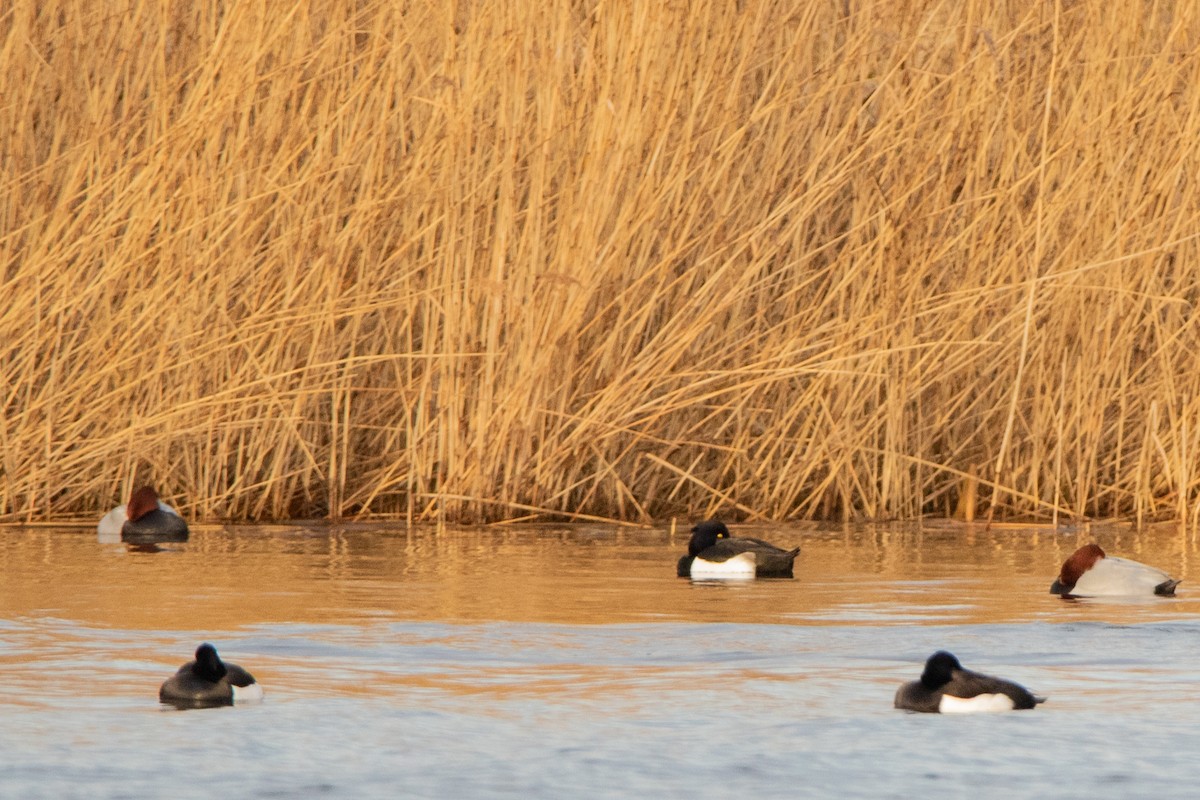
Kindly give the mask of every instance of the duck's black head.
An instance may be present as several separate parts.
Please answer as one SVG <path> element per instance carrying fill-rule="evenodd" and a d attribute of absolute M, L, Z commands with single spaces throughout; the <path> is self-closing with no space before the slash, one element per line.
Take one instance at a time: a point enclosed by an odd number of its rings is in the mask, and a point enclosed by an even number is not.
<path fill-rule="evenodd" d="M 963 668 L 957 658 L 948 652 L 944 651 L 938 651 L 927 659 L 920 681 L 923 686 L 931 690 L 937 690 L 952 680 L 954 672 Z"/>
<path fill-rule="evenodd" d="M 197 648 L 195 655 L 195 661 L 194 674 L 201 678 L 215 683 L 225 676 L 227 672 L 226 666 L 220 659 L 214 646 L 208 643 L 204 643 Z"/>
<path fill-rule="evenodd" d="M 695 556 L 712 546 L 720 539 L 731 537 L 724 523 L 718 520 L 709 520 L 700 523 L 693 527 L 688 549 L 689 555 Z"/>

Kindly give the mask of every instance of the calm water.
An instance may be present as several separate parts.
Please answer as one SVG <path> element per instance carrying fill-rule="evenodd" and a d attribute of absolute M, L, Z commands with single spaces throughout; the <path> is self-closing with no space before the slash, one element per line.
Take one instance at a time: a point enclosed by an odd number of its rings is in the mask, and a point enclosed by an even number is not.
<path fill-rule="evenodd" d="M 294 797 L 964 797 L 1109 797 L 1189 795 L 1194 789 L 1193 753 L 1200 749 L 1200 584 L 1198 544 L 1177 531 L 977 529 L 945 525 L 880 528 L 738 527 L 737 531 L 803 547 L 794 580 L 706 586 L 673 577 L 687 534 L 590 526 L 410 531 L 389 527 L 196 528 L 189 543 L 149 552 L 99 542 L 91 530 L 0 529 L 0 796 L 25 798 Z M 951 649 L 970 667 L 1010 677 L 1051 699 L 1035 712 L 962 718 L 907 714 L 891 709 L 892 693 L 938 648 Z M 1178 599 L 1070 603 L 1047 594 L 1058 565 L 1075 547 L 1094 539 L 1111 552 L 1155 564 L 1184 579 Z M 264 703 L 183 713 L 158 706 L 157 686 L 205 640 L 253 672 L 267 690 Z"/>

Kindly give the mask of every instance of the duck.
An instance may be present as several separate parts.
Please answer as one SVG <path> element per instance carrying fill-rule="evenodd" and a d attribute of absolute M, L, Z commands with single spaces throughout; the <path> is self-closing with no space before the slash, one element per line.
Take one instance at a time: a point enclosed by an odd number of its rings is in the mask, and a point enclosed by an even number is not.
<path fill-rule="evenodd" d="M 938 713 L 983 713 L 1033 709 L 1039 704 L 1045 702 L 1046 698 L 1036 696 L 1016 683 L 965 669 L 954 655 L 946 651 L 938 651 L 928 658 L 920 679 L 902 685 L 895 695 L 895 708 L 917 712 Z"/>
<path fill-rule="evenodd" d="M 161 501 L 155 489 L 150 486 L 144 486 L 135 490 L 127 504 L 113 508 L 100 521 L 97 528 L 100 538 L 105 539 L 120 537 L 125 542 L 137 542 L 188 541 L 188 526 L 173 507 Z"/>
<path fill-rule="evenodd" d="M 232 705 L 236 702 L 261 700 L 263 696 L 262 687 L 248 671 L 235 664 L 222 661 L 213 645 L 209 643 L 202 643 L 195 652 L 195 658 L 181 666 L 178 671 L 161 685 L 159 693 L 160 702 L 173 705 L 180 708 L 201 708 Z"/>
<path fill-rule="evenodd" d="M 1059 575 L 1050 588 L 1052 594 L 1075 597 L 1112 596 L 1173 596 L 1177 586 L 1180 582 L 1157 568 L 1123 558 L 1107 556 L 1102 548 L 1094 543 L 1079 548 L 1063 564 Z"/>
<path fill-rule="evenodd" d="M 753 554 L 754 571 L 749 577 L 793 577 L 793 565 L 800 548 L 785 550 L 759 539 L 747 537 L 732 537 L 726 525 L 718 520 L 707 520 L 693 527 L 687 555 L 681 557 L 677 565 L 677 576 L 682 577 L 718 577 L 717 572 L 728 572 L 732 575 L 744 575 L 750 564 L 749 554 Z"/>

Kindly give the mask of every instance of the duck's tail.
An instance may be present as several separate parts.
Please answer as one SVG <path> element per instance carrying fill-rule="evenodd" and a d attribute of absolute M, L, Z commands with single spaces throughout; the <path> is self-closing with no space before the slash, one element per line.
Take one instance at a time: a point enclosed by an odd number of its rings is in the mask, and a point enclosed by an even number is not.
<path fill-rule="evenodd" d="M 1154 592 L 1156 595 L 1169 596 L 1174 596 L 1177 585 L 1182 581 L 1175 579 L 1168 579 L 1155 587 Z"/>

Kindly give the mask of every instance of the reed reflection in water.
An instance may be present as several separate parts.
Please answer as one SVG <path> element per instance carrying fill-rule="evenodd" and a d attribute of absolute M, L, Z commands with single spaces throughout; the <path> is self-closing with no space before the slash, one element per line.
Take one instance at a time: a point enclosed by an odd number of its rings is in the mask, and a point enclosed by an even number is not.
<path fill-rule="evenodd" d="M 1200 607 L 1189 587 L 1198 548 L 1190 538 L 1167 529 L 1135 533 L 1117 526 L 1075 532 L 931 525 L 851 528 L 739 526 L 737 531 L 803 547 L 794 580 L 699 585 L 673 576 L 688 533 L 573 526 L 408 531 L 377 526 L 194 529 L 191 541 L 152 552 L 97 542 L 93 534 L 67 529 L 7 530 L 0 537 L 0 795 L 37 797 L 278 796 L 603 796 L 654 795 L 885 796 L 1038 795 L 1068 786 L 1094 796 L 1187 791 L 1192 777 L 1185 753 L 1200 742 L 1200 713 L 1191 702 L 1200 661 Z M 954 650 L 969 666 L 1003 674 L 1051 697 L 1048 705 L 1027 714 L 950 721 L 906 715 L 891 708 L 891 695 L 938 648 Z M 1047 591 L 1062 559 L 1091 539 L 1113 552 L 1159 566 L 1184 579 L 1179 598 L 1115 602 L 1064 602 Z M 204 639 L 253 672 L 267 690 L 262 705 L 214 712 L 162 712 L 156 688 Z"/>

